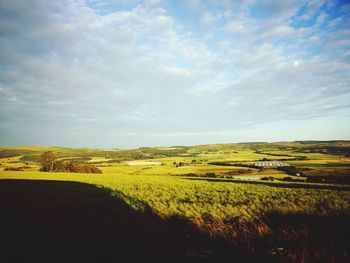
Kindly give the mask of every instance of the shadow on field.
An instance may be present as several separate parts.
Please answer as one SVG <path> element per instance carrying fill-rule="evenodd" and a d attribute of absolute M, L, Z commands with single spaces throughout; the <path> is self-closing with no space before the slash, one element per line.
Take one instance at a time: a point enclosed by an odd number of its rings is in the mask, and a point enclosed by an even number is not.
<path fill-rule="evenodd" d="M 236 239 L 240 241 L 236 244 L 246 249 L 252 248 L 255 251 L 265 252 L 264 254 L 275 255 L 278 260 L 287 263 L 299 263 L 303 262 L 318 263 L 345 263 L 350 262 L 350 244 L 349 240 L 350 232 L 350 217 L 347 213 L 327 216 L 315 215 L 311 215 L 300 213 L 288 213 L 284 214 L 271 211 L 264 216 L 264 222 L 251 222 L 242 227 L 246 231 L 239 231 Z"/>
<path fill-rule="evenodd" d="M 27 180 L 0 180 L 0 262 L 126 262 L 225 262 L 234 260 L 234 262 L 262 262 L 261 257 L 257 258 L 252 255 L 243 254 L 229 246 L 224 241 L 211 239 L 197 230 L 194 226 L 182 219 L 173 218 L 166 220 L 154 214 L 147 208 L 142 212 L 135 211 L 121 199 L 111 195 L 110 191 L 87 184 L 74 182 Z"/>
<path fill-rule="evenodd" d="M 197 180 L 210 182 L 217 183 L 215 182 L 220 182 L 240 184 L 244 184 L 263 185 L 270 186 L 280 188 L 288 188 L 309 189 L 318 189 L 333 190 L 350 191 L 350 186 L 336 185 L 326 185 L 318 184 L 296 183 L 287 183 L 279 182 L 273 183 L 275 182 L 257 181 L 250 181 L 238 180 L 226 179 L 204 178 L 185 178 L 185 177 L 182 179 L 187 180 Z"/>

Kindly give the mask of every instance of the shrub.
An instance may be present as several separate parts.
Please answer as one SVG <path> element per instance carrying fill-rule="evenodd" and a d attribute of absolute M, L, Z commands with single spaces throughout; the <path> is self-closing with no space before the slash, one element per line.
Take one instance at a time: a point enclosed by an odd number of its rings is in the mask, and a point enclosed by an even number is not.
<path fill-rule="evenodd" d="M 278 167 L 277 169 L 280 171 L 282 171 L 289 175 L 303 175 L 303 172 L 299 169 L 294 166 L 287 166 L 283 167 Z"/>
<path fill-rule="evenodd" d="M 23 167 L 5 167 L 4 170 L 7 171 L 25 171 L 21 168 Z"/>
<path fill-rule="evenodd" d="M 261 180 L 266 181 L 274 181 L 274 177 L 270 177 L 272 176 L 268 177 L 262 177 Z"/>
<path fill-rule="evenodd" d="M 285 177 L 280 179 L 282 181 L 293 181 L 293 178 L 289 177 Z"/>
<path fill-rule="evenodd" d="M 205 177 L 216 178 L 216 174 L 214 172 L 210 172 L 208 173 L 207 173 L 204 175 Z"/>

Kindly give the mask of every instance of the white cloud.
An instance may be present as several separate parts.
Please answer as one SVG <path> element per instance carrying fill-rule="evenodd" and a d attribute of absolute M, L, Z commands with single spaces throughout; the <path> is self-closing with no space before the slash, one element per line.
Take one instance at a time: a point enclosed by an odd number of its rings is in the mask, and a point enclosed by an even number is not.
<path fill-rule="evenodd" d="M 173 75 L 181 77 L 185 77 L 190 75 L 188 74 L 190 74 L 188 70 L 175 67 L 163 66 L 160 67 L 160 68 L 162 72 Z"/>
<path fill-rule="evenodd" d="M 156 5 L 160 3 L 162 1 L 160 0 L 145 0 L 145 4 L 152 5 Z"/>
<path fill-rule="evenodd" d="M 244 22 L 245 21 L 236 20 L 232 20 L 234 21 L 230 21 L 226 26 L 226 30 L 230 32 L 237 33 L 241 33 L 248 29 L 247 28 Z"/>
<path fill-rule="evenodd" d="M 14 102 L 18 101 L 18 98 L 15 96 L 13 96 L 10 98 L 9 99 L 10 102 Z"/>
<path fill-rule="evenodd" d="M 327 17 L 328 16 L 324 13 L 320 13 L 320 15 L 318 15 L 316 22 L 318 25 L 322 24 L 326 21 Z"/>
<path fill-rule="evenodd" d="M 18 1 L 2 1 L 0 7 L 5 12 L 11 12 L 13 16 L 2 16 L 0 22 L 0 29 L 4 37 L 0 39 L 0 57 L 3 68 L 0 74 L 0 92 L 5 95 L 0 97 L 1 117 L 16 128 L 25 121 L 41 127 L 42 131 L 32 128 L 34 136 L 41 136 L 53 130 L 59 124 L 79 139 L 79 128 L 100 135 L 106 133 L 106 138 L 115 138 L 114 134 L 130 134 L 135 131 L 145 134 L 161 134 L 190 135 L 206 132 L 208 136 L 217 134 L 218 126 L 223 136 L 231 131 L 282 119 L 297 120 L 330 115 L 349 108 L 349 65 L 343 48 L 349 45 L 347 29 L 338 29 L 340 22 L 330 21 L 326 15 L 323 19 L 327 30 L 323 31 L 316 25 L 308 29 L 294 29 L 290 20 L 302 2 L 264 1 L 261 5 L 273 7 L 274 16 L 254 19 L 247 10 L 253 1 L 243 1 L 244 9 L 231 1 L 191 1 L 186 4 L 198 9 L 193 11 L 199 19 L 192 28 L 187 24 L 191 19 L 181 21 L 157 1 L 135 1 L 135 7 L 111 10 L 105 14 L 101 14 L 81 1 Z M 217 10 L 208 9 L 209 4 L 227 8 L 230 14 L 223 15 Z M 309 51 L 315 44 L 323 51 L 318 53 Z M 119 1 L 114 4 L 132 4 L 128 1 Z M 206 38 L 208 27 L 211 31 Z"/>
<path fill-rule="evenodd" d="M 334 49 L 346 46 L 350 46 L 350 39 L 338 39 L 340 40 L 335 40 L 327 44 L 325 47 L 328 48 Z"/>
<path fill-rule="evenodd" d="M 282 25 L 276 27 L 270 31 L 263 33 L 261 37 L 265 40 L 269 40 L 282 37 L 290 36 L 294 35 L 296 31 L 292 27 L 284 25 Z"/>
<path fill-rule="evenodd" d="M 207 11 L 208 12 L 204 12 L 201 17 L 201 23 L 205 25 L 210 25 L 214 23 L 219 20 L 221 16 L 220 14 L 216 14 L 216 15 L 212 13 Z"/>
<path fill-rule="evenodd" d="M 312 44 L 312 43 L 316 42 L 320 40 L 320 36 L 316 35 L 312 36 L 307 40 L 307 41 Z"/>
<path fill-rule="evenodd" d="M 305 15 L 307 18 L 308 19 L 309 19 L 314 16 L 325 3 L 327 1 L 323 0 L 310 0 L 306 2 L 306 7 L 305 7 L 307 11 Z"/>

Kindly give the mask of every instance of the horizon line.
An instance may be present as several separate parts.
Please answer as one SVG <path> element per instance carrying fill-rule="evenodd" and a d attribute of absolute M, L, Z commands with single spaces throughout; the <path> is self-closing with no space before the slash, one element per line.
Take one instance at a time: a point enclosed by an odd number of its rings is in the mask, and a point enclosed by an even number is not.
<path fill-rule="evenodd" d="M 54 148 L 64 148 L 81 149 L 85 149 L 108 150 L 128 150 L 144 148 L 161 148 L 184 147 L 190 147 L 211 145 L 244 144 L 264 144 L 262 143 L 269 144 L 287 143 L 306 142 L 316 142 L 314 143 L 321 142 L 350 142 L 350 139 L 335 139 L 319 140 L 312 139 L 308 140 L 289 140 L 267 141 L 243 141 L 237 142 L 215 143 L 194 144 L 188 145 L 190 144 L 179 145 L 181 144 L 175 145 L 169 145 L 165 146 L 165 145 L 150 146 L 126 147 L 97 147 L 81 146 L 77 147 L 71 146 L 47 145 L 0 145 L 0 148 L 8 148 L 31 147 Z"/>

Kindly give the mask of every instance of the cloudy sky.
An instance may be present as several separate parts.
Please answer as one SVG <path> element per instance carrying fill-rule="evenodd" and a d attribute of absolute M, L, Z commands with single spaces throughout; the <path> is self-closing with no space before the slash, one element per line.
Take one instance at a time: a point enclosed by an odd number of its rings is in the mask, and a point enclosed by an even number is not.
<path fill-rule="evenodd" d="M 350 139 L 350 5 L 347 1 L 325 0 L 154 0 L 64 0 L 60 1 L 38 0 L 0 0 L 0 145 L 52 145 L 82 147 L 129 147 L 163 145 L 187 145 L 207 143 L 317 139 Z"/>

